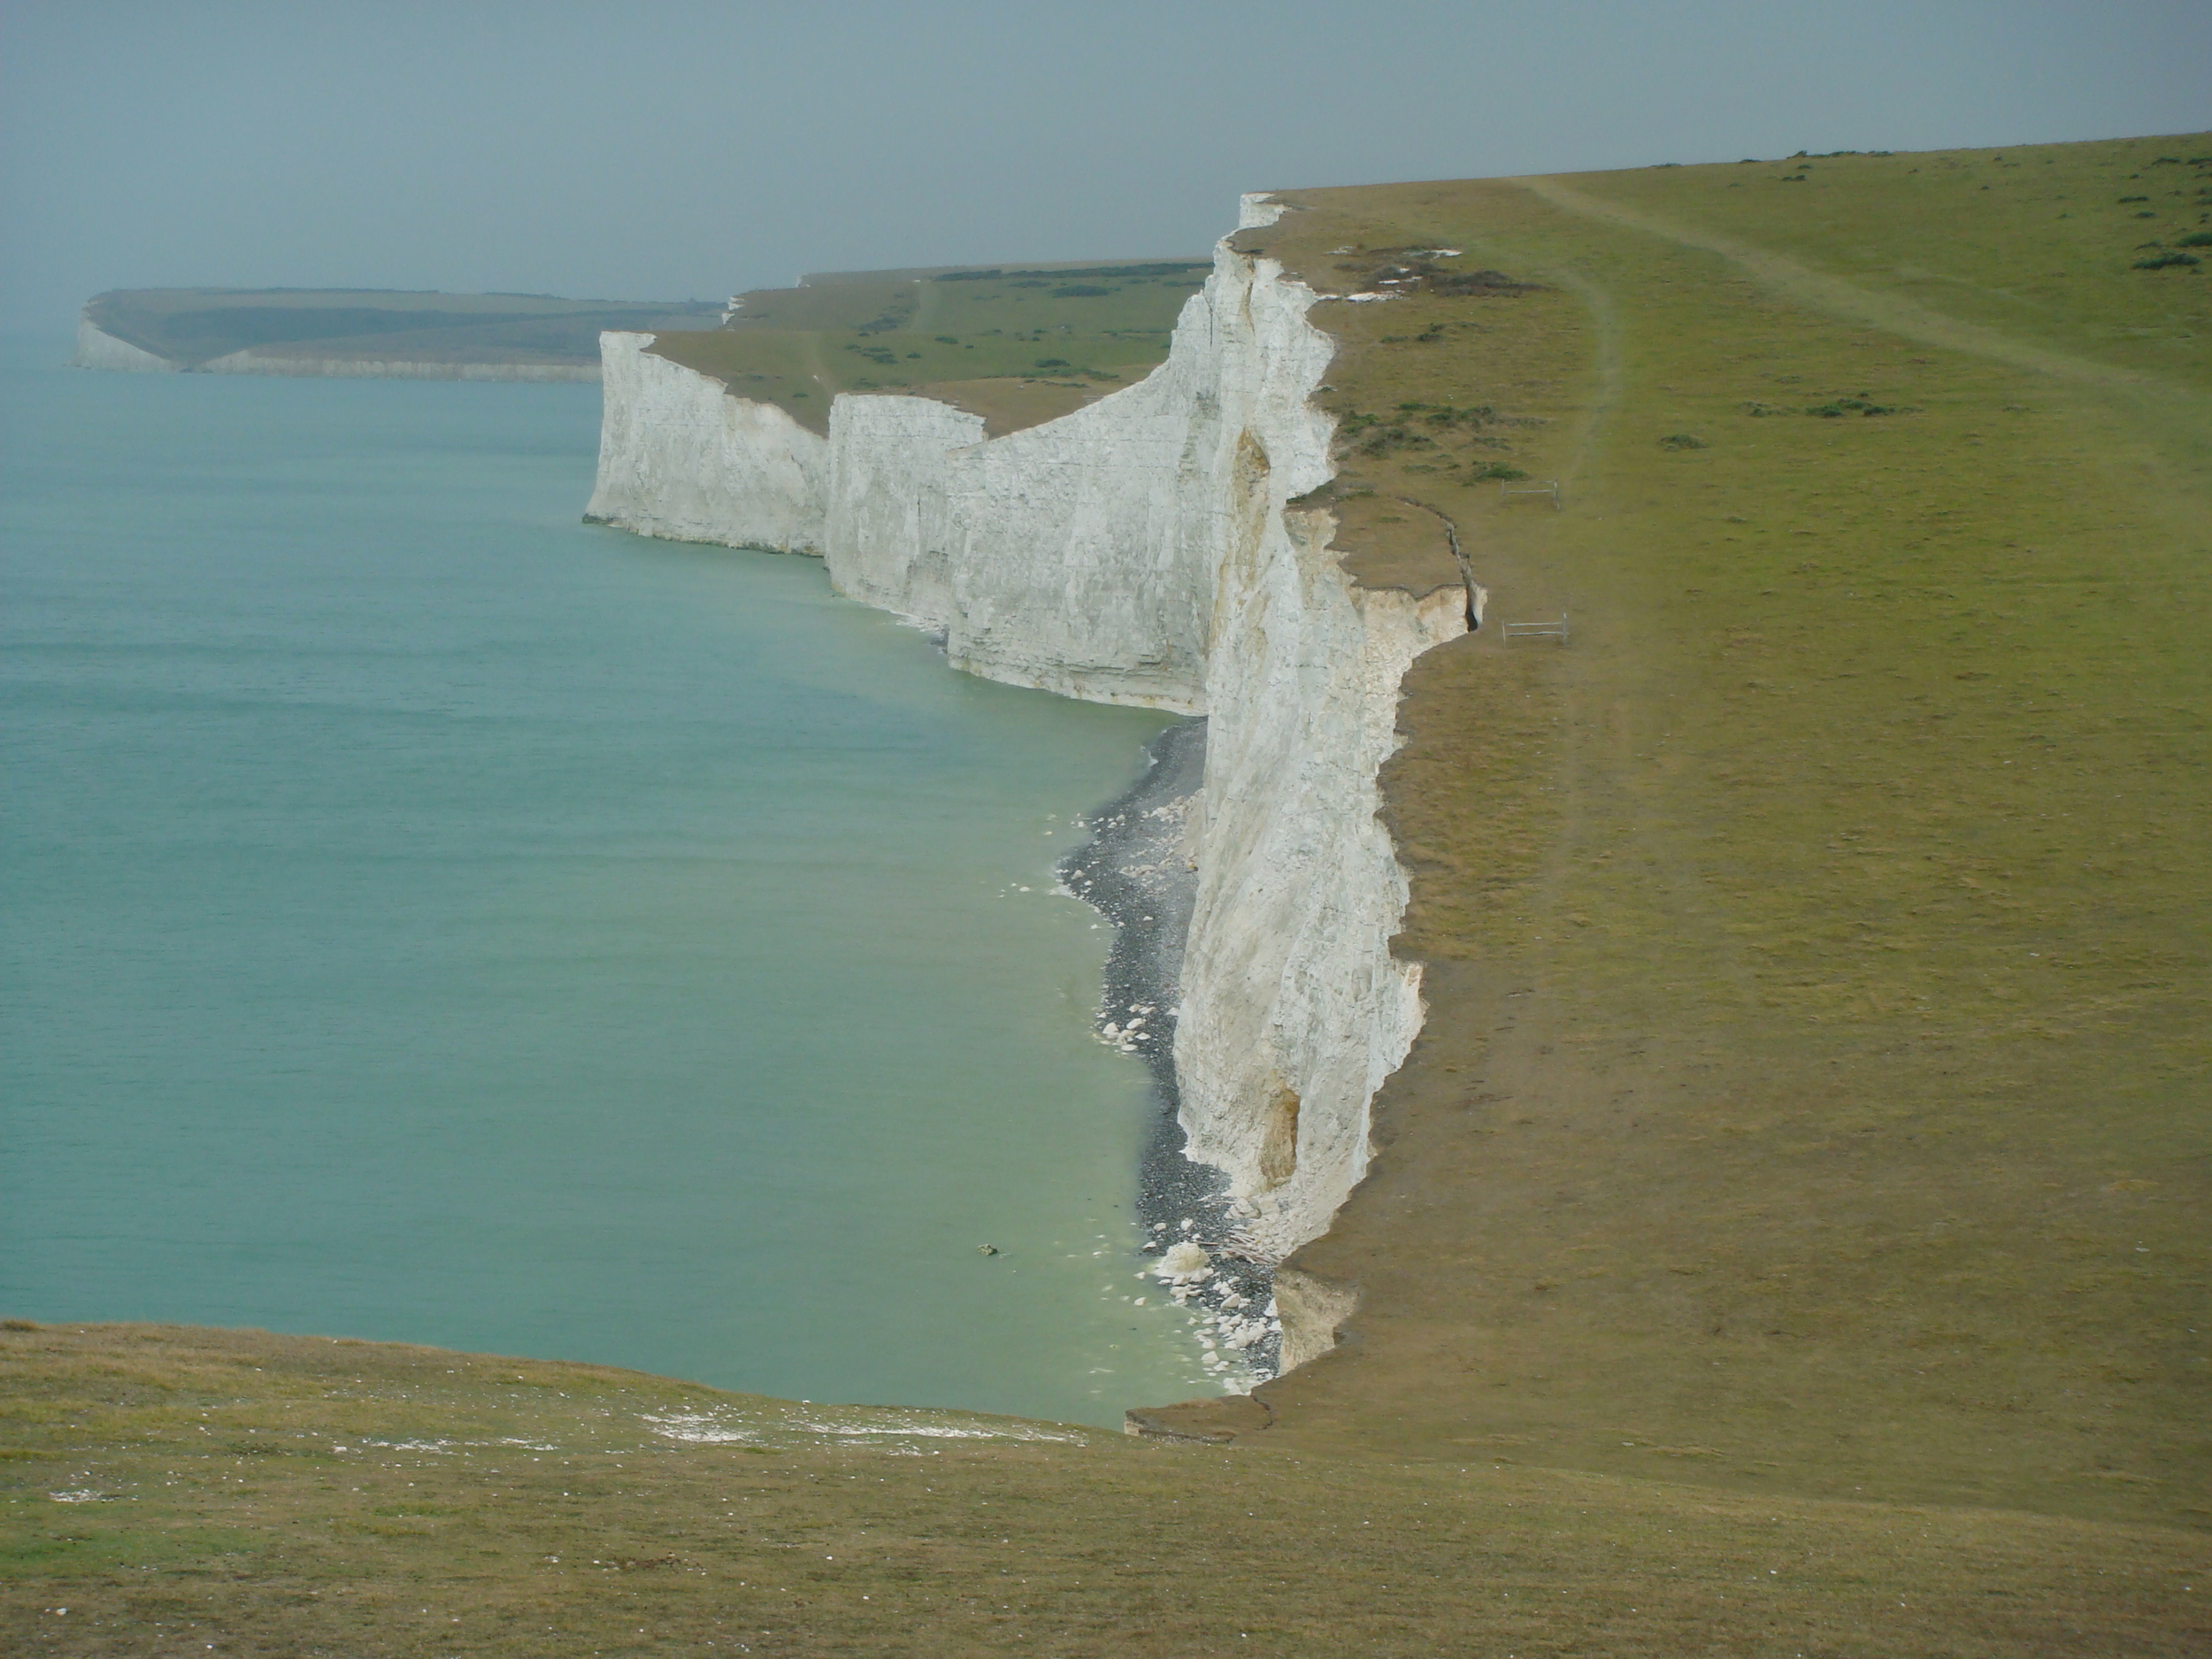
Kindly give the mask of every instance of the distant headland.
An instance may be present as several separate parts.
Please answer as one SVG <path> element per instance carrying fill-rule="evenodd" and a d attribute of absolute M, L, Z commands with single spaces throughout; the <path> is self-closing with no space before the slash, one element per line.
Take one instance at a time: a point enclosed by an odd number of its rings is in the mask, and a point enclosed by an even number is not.
<path fill-rule="evenodd" d="M 518 294 L 467 295 L 395 290 L 168 288 L 110 291 L 86 303 L 79 325 L 74 366 L 128 371 L 463 380 L 597 380 L 601 330 L 696 329 L 713 326 L 723 308 L 712 301 L 627 302 Z"/>

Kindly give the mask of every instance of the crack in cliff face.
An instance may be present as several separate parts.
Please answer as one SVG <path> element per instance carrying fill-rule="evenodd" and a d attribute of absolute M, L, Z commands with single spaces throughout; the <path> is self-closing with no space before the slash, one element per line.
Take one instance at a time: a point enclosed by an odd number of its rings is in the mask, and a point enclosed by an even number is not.
<path fill-rule="evenodd" d="M 941 634 L 950 663 L 982 676 L 1095 700 L 1205 715 L 1202 790 L 1185 795 L 1197 859 L 1171 993 L 1161 934 L 1122 936 L 1115 949 L 1133 977 L 1117 989 L 1110 1036 L 1142 1055 L 1174 1096 L 1187 1174 L 1162 1150 L 1148 1155 L 1147 1187 L 1161 1192 L 1164 1242 L 1202 1240 L 1271 1263 L 1321 1233 L 1368 1163 L 1369 1101 L 1407 1052 L 1420 1020 L 1417 968 L 1390 954 L 1409 889 L 1379 813 L 1379 770 L 1395 746 L 1398 687 L 1414 656 L 1467 629 L 1472 596 L 1464 586 L 1365 586 L 1343 569 L 1326 508 L 1291 505 L 1330 481 L 1334 419 L 1312 401 L 1336 348 L 1308 315 L 1321 297 L 1270 260 L 1221 244 L 1206 288 L 1185 306 L 1166 362 L 1144 380 L 1057 420 L 991 440 L 976 416 L 913 396 L 841 396 L 826 437 L 641 348 L 647 336 L 605 337 L 607 408 L 594 518 L 650 534 L 821 553 L 837 588 Z M 1246 225 L 1271 222 L 1279 209 L 1248 198 Z M 1194 765 L 1198 741 L 1187 738 L 1162 757 Z M 1097 888 L 1104 872 L 1081 864 L 1071 869 Z"/>

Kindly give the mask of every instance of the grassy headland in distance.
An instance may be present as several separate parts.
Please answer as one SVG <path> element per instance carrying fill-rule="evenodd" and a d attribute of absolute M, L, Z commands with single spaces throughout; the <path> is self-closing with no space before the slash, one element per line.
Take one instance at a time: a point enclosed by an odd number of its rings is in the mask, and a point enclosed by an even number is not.
<path fill-rule="evenodd" d="M 1379 1157 L 1333 1228 L 1290 1264 L 1356 1295 L 1337 1351 L 1240 1401 L 1171 1419 L 1228 1444 L 1156 1443 L 948 1414 L 819 1411 L 631 1375 L 408 1349 L 150 1327 L 19 1328 L 4 1333 L 9 1640 L 22 1651 L 432 1653 L 746 1651 L 1965 1655 L 2199 1654 L 2212 1639 L 2212 1240 L 2205 1088 L 2212 883 L 2212 398 L 2206 385 L 2212 138 L 2200 135 L 1932 155 L 1865 156 L 1286 193 L 1289 214 L 1239 239 L 1326 293 L 1396 291 L 1390 302 L 1316 308 L 1341 346 L 1323 396 L 1340 418 L 1341 553 L 1379 586 L 1432 568 L 1447 521 L 1491 602 L 1486 627 L 1415 664 L 1385 801 L 1413 887 L 1401 949 L 1426 964 L 1425 1034 L 1377 1102 Z M 839 388 L 922 391 L 951 377 L 926 356 L 876 364 L 842 341 L 977 331 L 852 312 L 761 333 L 789 358 L 728 361 L 799 403 Z M 1503 642 L 1498 625 L 1567 612 L 1571 640 Z M 1010 337 L 1002 340 L 1087 368 L 1131 364 Z"/>
<path fill-rule="evenodd" d="M 104 333 L 180 368 L 196 369 L 224 359 L 295 359 L 597 368 L 602 329 L 701 328 L 719 316 L 720 306 L 699 301 L 665 303 L 565 299 L 540 295 L 467 295 L 389 290 L 186 289 L 118 290 L 97 296 L 85 306 L 85 319 Z"/>

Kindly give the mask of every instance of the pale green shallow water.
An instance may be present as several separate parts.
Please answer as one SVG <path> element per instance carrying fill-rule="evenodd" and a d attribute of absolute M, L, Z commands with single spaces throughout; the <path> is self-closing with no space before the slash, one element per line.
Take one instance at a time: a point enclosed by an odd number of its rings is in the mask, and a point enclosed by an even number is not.
<path fill-rule="evenodd" d="M 596 388 L 122 375 L 65 371 L 45 342 L 7 354 L 0 457 L 5 772 L 0 973 L 0 1312 L 53 1320 L 160 1319 L 357 1335 L 615 1363 L 802 1398 L 949 1404 L 1099 1422 L 1205 1387 L 1178 1316 L 1134 1306 L 1133 1180 L 1148 1108 L 1141 1066 L 1090 1035 L 1105 938 L 1087 908 L 1049 892 L 1067 819 L 1120 792 L 1161 721 L 956 675 L 921 636 L 832 595 L 815 561 L 670 545 L 579 525 L 596 444 Z"/>

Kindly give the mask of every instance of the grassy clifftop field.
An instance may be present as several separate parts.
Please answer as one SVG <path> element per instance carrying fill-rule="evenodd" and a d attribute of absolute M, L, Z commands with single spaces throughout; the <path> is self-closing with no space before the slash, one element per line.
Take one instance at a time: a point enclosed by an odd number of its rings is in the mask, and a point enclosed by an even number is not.
<path fill-rule="evenodd" d="M 2212 137 L 1940 154 L 1855 157 L 1291 193 L 1282 222 L 1240 238 L 1327 293 L 1396 292 L 1313 313 L 1342 343 L 1324 396 L 1340 417 L 1340 543 L 1353 571 L 1379 583 L 1428 555 L 1448 518 L 1491 599 L 1485 629 L 1416 664 L 1385 794 L 1414 889 L 1401 949 L 1426 964 L 1425 1035 L 1378 1102 L 1379 1156 L 1333 1230 L 1294 1265 L 1357 1294 L 1340 1350 L 1237 1402 L 1162 1417 L 1226 1444 L 1145 1443 L 1045 1425 L 755 1402 L 628 1374 L 299 1339 L 117 1327 L 3 1332 L 8 1647 L 27 1653 L 836 1653 L 2184 1655 L 2212 1646 L 2212 1134 L 2206 1108 L 2212 917 Z M 906 333 L 1125 373 L 1146 357 L 1055 349 L 984 317 L 1038 299 L 891 273 L 864 299 L 817 280 L 779 319 L 717 373 L 784 376 L 778 396 L 858 383 L 842 345 Z M 919 392 L 954 373 L 915 343 L 872 365 Z M 1500 624 L 1565 616 L 1570 639 L 1505 641 Z"/>
<path fill-rule="evenodd" d="M 2212 1520 L 2212 1148 L 2206 1110 L 2212 823 L 2212 402 L 2206 391 L 2212 283 L 2185 253 L 2212 204 L 2212 142 L 2182 138 L 1989 153 L 1869 157 L 1292 194 L 1296 212 L 1243 239 L 1329 289 L 1396 280 L 1402 299 L 1321 310 L 1346 343 L 1331 379 L 1350 443 L 1341 494 L 1418 499 L 1455 517 L 1498 622 L 1571 616 L 1571 644 L 1506 643 L 1494 626 L 1416 665 L 1387 797 L 1416 883 L 1402 948 L 1432 964 L 1424 1039 L 1379 1105 L 1386 1153 L 1337 1225 L 1299 1264 L 1362 1294 L 1342 1353 L 1263 1391 L 1286 1444 L 1435 1448 L 1747 1488 L 1878 1494 L 2201 1525 Z M 1560 482 L 1563 501 L 1500 495 L 1499 468 Z M 1540 287 L 1454 292 L 1477 266 Z"/>
<path fill-rule="evenodd" d="M 747 293 L 726 326 L 713 331 L 662 334 L 652 349 L 657 354 L 719 379 L 740 396 L 780 406 L 815 431 L 826 433 L 830 404 L 841 391 L 921 395 L 981 414 L 992 436 L 1055 419 L 1143 377 L 1164 357 L 1177 315 L 1211 271 L 1210 259 L 1081 265 L 967 267 L 811 275 L 797 288 Z"/>

